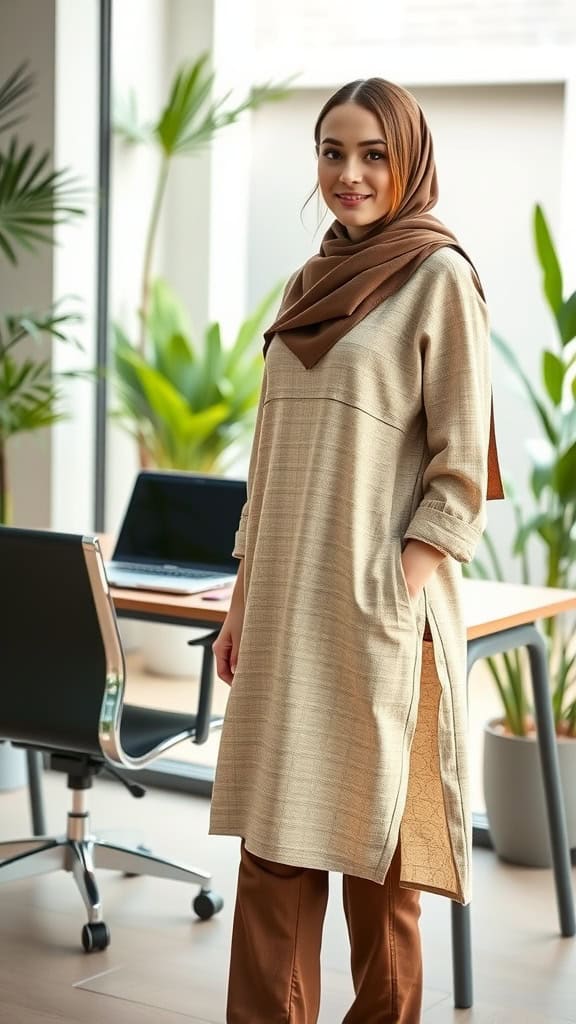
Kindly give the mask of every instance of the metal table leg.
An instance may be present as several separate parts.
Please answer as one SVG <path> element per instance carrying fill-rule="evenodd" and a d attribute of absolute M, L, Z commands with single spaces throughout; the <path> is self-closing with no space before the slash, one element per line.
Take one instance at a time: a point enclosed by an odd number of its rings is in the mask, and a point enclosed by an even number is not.
<path fill-rule="evenodd" d="M 29 793 L 33 832 L 34 835 L 46 835 L 46 829 L 43 796 L 41 780 L 42 774 L 42 755 L 37 751 L 33 749 L 26 749 L 27 762 Z"/>
<path fill-rule="evenodd" d="M 570 854 L 559 771 L 558 757 L 550 694 L 546 647 L 543 639 L 533 624 L 527 624 L 468 641 L 467 664 L 468 677 L 476 660 L 524 646 L 528 649 L 538 737 L 553 860 L 554 876 L 561 934 L 565 937 L 575 936 L 576 930 Z M 452 903 L 453 982 L 455 1008 L 468 1008 L 472 1006 L 473 998 L 470 907 Z"/>
<path fill-rule="evenodd" d="M 545 794 L 561 933 L 565 937 L 575 936 L 576 929 L 569 843 L 559 769 L 558 752 L 550 696 L 546 645 L 542 637 L 533 626 L 525 628 L 529 637 L 525 642 L 529 654 L 537 733 Z"/>
<path fill-rule="evenodd" d="M 473 983 L 470 904 L 464 906 L 455 902 L 451 903 L 452 957 L 454 1003 L 455 1009 L 467 1009 L 473 1006 Z"/>

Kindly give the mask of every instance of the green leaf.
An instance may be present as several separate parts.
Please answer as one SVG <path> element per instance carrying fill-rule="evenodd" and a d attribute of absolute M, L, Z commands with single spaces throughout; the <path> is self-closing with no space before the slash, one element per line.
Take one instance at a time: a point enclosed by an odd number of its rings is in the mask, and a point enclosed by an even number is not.
<path fill-rule="evenodd" d="M 221 398 L 220 383 L 222 375 L 222 346 L 220 328 L 219 323 L 212 323 L 206 330 L 204 340 L 203 374 L 201 380 L 201 403 L 204 408 Z"/>
<path fill-rule="evenodd" d="M 563 288 L 562 273 L 554 245 L 544 213 L 540 205 L 536 205 L 534 212 L 534 234 L 537 254 L 543 274 L 543 285 L 546 298 L 553 313 L 557 318 L 562 305 L 562 294 Z"/>
<path fill-rule="evenodd" d="M 555 428 L 544 404 L 537 394 L 530 380 L 522 368 L 515 353 L 501 336 L 492 331 L 492 340 L 497 350 L 524 387 L 535 411 L 542 424 L 547 435 L 552 444 L 556 444 L 557 436 Z"/>
<path fill-rule="evenodd" d="M 554 486 L 561 500 L 565 502 L 568 502 L 576 499 L 576 440 L 568 450 L 564 452 L 557 462 L 554 473 Z"/>
<path fill-rule="evenodd" d="M 185 66 L 178 70 L 173 80 L 168 101 L 155 128 L 155 132 L 166 155 L 171 156 L 185 145 L 185 140 L 194 134 L 193 127 L 194 119 L 210 96 L 214 75 L 206 70 L 209 57 L 209 53 L 203 53 L 193 65 Z"/>
<path fill-rule="evenodd" d="M 548 350 L 544 350 L 543 355 L 543 362 L 542 369 L 545 386 L 549 396 L 553 403 L 557 406 L 561 405 L 565 368 L 564 363 L 556 354 Z"/>
<path fill-rule="evenodd" d="M 191 153 L 205 145 L 223 128 L 236 122 L 245 110 L 256 109 L 264 103 L 284 99 L 288 94 L 287 83 L 272 84 L 268 83 L 254 87 L 245 99 L 236 106 L 226 108 L 230 93 L 210 103 L 215 74 L 208 70 L 209 53 L 205 52 L 193 65 L 185 65 L 179 69 L 173 80 L 168 101 L 154 129 L 155 134 L 166 157 L 170 158 L 179 153 Z"/>
<path fill-rule="evenodd" d="M 180 302 L 164 282 L 156 282 L 151 299 L 151 314 L 147 321 L 148 328 L 149 355 L 144 360 L 118 325 L 114 325 L 114 359 L 119 409 L 114 413 L 127 430 L 144 445 L 157 465 L 204 471 L 221 471 L 224 453 L 232 446 L 243 448 L 253 431 L 256 409 L 261 389 L 263 362 L 260 346 L 253 353 L 249 343 L 255 340 L 267 310 L 279 293 L 276 286 L 239 329 L 234 348 L 230 351 L 223 349 L 220 325 L 216 323 L 210 325 L 204 333 L 203 344 L 194 349 L 185 335 L 171 332 L 183 325 L 184 313 Z M 201 426 L 206 426 L 207 433 L 201 437 Z"/>
<path fill-rule="evenodd" d="M 0 133 L 8 130 L 18 124 L 22 119 L 20 115 L 14 116 L 15 112 L 22 104 L 23 100 L 29 97 L 33 86 L 34 78 L 27 70 L 28 65 L 24 63 L 16 68 L 0 86 Z"/>
<path fill-rule="evenodd" d="M 576 290 L 561 306 L 557 318 L 561 338 L 563 346 L 567 344 L 576 337 Z"/>
<path fill-rule="evenodd" d="M 17 140 L 13 138 L 6 153 L 0 155 L 0 247 L 10 262 L 16 264 L 16 247 L 34 251 L 41 244 L 53 244 L 53 228 L 84 214 L 78 203 L 81 196 L 77 181 L 66 171 L 48 171 L 49 153 L 45 152 L 38 157 L 32 144 L 20 149 Z"/>
<path fill-rule="evenodd" d="M 544 513 L 537 513 L 524 522 L 515 535 L 513 547 L 513 554 L 519 555 L 524 553 L 528 540 L 535 534 L 541 536 L 541 530 L 546 528 L 549 521 L 548 516 Z"/>
<path fill-rule="evenodd" d="M 556 458 L 555 448 L 544 438 L 528 439 L 525 443 L 533 468 L 531 479 L 531 485 L 534 496 L 538 499 L 545 487 L 551 486 Z"/>
<path fill-rule="evenodd" d="M 61 406 L 62 395 L 53 381 L 49 361 L 26 359 L 19 363 L 7 354 L 0 362 L 0 440 L 5 441 L 16 434 L 36 430 L 56 422 L 64 418 L 65 414 Z"/>
<path fill-rule="evenodd" d="M 15 314 L 0 314 L 0 362 L 6 353 L 27 337 L 37 341 L 45 334 L 66 343 L 74 345 L 77 349 L 83 349 L 74 334 L 69 334 L 67 329 L 82 322 L 83 318 L 79 312 L 58 313 L 58 307 L 62 302 L 54 303 L 45 313 L 36 313 L 31 311 Z"/>
<path fill-rule="evenodd" d="M 271 308 L 276 302 L 284 287 L 284 281 L 275 285 L 265 296 L 251 316 L 246 319 L 240 328 L 233 346 L 227 353 L 226 362 L 226 373 L 233 373 L 241 360 L 254 343 L 256 338 L 261 335 L 264 326 L 269 317 Z"/>
<path fill-rule="evenodd" d="M 190 336 L 190 329 L 189 318 L 185 307 L 165 280 L 159 278 L 154 280 L 151 286 L 149 311 L 146 324 L 155 351 L 162 350 L 174 335 Z M 191 349 L 191 358 L 193 353 Z"/>

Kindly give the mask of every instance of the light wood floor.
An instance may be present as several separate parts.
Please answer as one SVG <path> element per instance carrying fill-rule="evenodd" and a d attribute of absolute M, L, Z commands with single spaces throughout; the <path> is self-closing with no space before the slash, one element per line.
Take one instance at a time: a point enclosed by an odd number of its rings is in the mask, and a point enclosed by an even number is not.
<path fill-rule="evenodd" d="M 78 945 L 85 912 L 70 875 L 59 874 L 2 886 L 0 896 L 0 1024 L 223 1024 L 227 965 L 237 861 L 238 840 L 207 836 L 208 801 L 152 789 L 142 801 L 134 801 L 118 783 L 98 779 L 91 799 L 94 829 L 140 841 L 145 838 L 158 852 L 212 870 L 215 888 L 225 897 L 224 911 L 209 922 L 196 922 L 190 908 L 191 891 L 181 884 L 145 878 L 127 879 L 111 872 L 99 873 L 106 918 L 112 933 L 112 944 L 106 952 L 85 956 Z M 505 867 L 488 850 L 474 852 L 475 890 L 473 913 L 476 1002 L 473 1012 L 452 1010 L 449 903 L 439 897 L 423 896 L 423 935 L 426 991 L 424 1024 L 447 1024 L 459 1021 L 480 1024 L 565 1024 L 576 1021 L 576 941 L 559 938 L 551 872 Z M 339 877 L 332 876 L 323 955 L 324 984 L 321 1024 L 339 1024 L 351 999 L 345 926 L 339 898 Z M 0 794 L 0 839 L 29 834 L 26 791 Z M 49 773 L 46 779 L 48 826 L 57 833 L 64 830 L 68 796 L 63 777 Z"/>

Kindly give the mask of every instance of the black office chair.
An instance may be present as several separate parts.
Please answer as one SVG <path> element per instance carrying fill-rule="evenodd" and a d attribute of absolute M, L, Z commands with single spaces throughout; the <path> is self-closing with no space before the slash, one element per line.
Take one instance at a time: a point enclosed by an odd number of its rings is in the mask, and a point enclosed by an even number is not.
<path fill-rule="evenodd" d="M 222 899 L 210 889 L 211 875 L 158 857 L 143 848 L 131 848 L 102 840 L 90 832 L 86 798 L 94 776 L 104 769 L 141 769 L 183 739 L 205 740 L 211 728 L 221 725 L 222 718 L 209 716 L 211 678 L 203 680 L 197 714 L 176 713 L 123 704 L 125 677 L 124 656 L 97 538 L 0 527 L 0 736 L 16 745 L 47 752 L 53 769 L 67 773 L 72 799 L 66 835 L 54 837 L 42 836 L 0 844 L 0 883 L 62 869 L 73 873 L 88 912 L 88 922 L 82 929 L 82 945 L 87 952 L 107 948 L 111 937 L 103 916 L 94 870 L 99 867 L 200 884 L 193 906 L 199 917 L 206 920 L 223 907 Z M 123 781 L 136 796 L 145 791 Z"/>

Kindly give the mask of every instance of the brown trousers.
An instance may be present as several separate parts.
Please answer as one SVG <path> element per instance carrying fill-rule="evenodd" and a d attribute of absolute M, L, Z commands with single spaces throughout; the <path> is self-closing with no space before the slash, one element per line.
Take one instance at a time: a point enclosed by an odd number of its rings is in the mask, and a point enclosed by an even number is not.
<path fill-rule="evenodd" d="M 243 841 L 233 928 L 226 1024 L 316 1024 L 320 1002 L 320 952 L 323 925 L 328 896 L 328 872 L 265 861 L 247 852 Z M 349 875 L 343 875 L 343 900 L 351 947 L 351 964 L 355 999 L 342 1024 L 419 1024 L 421 1019 L 422 965 L 419 929 L 420 903 L 418 891 L 400 888 L 400 850 L 398 846 L 384 885 Z"/>

